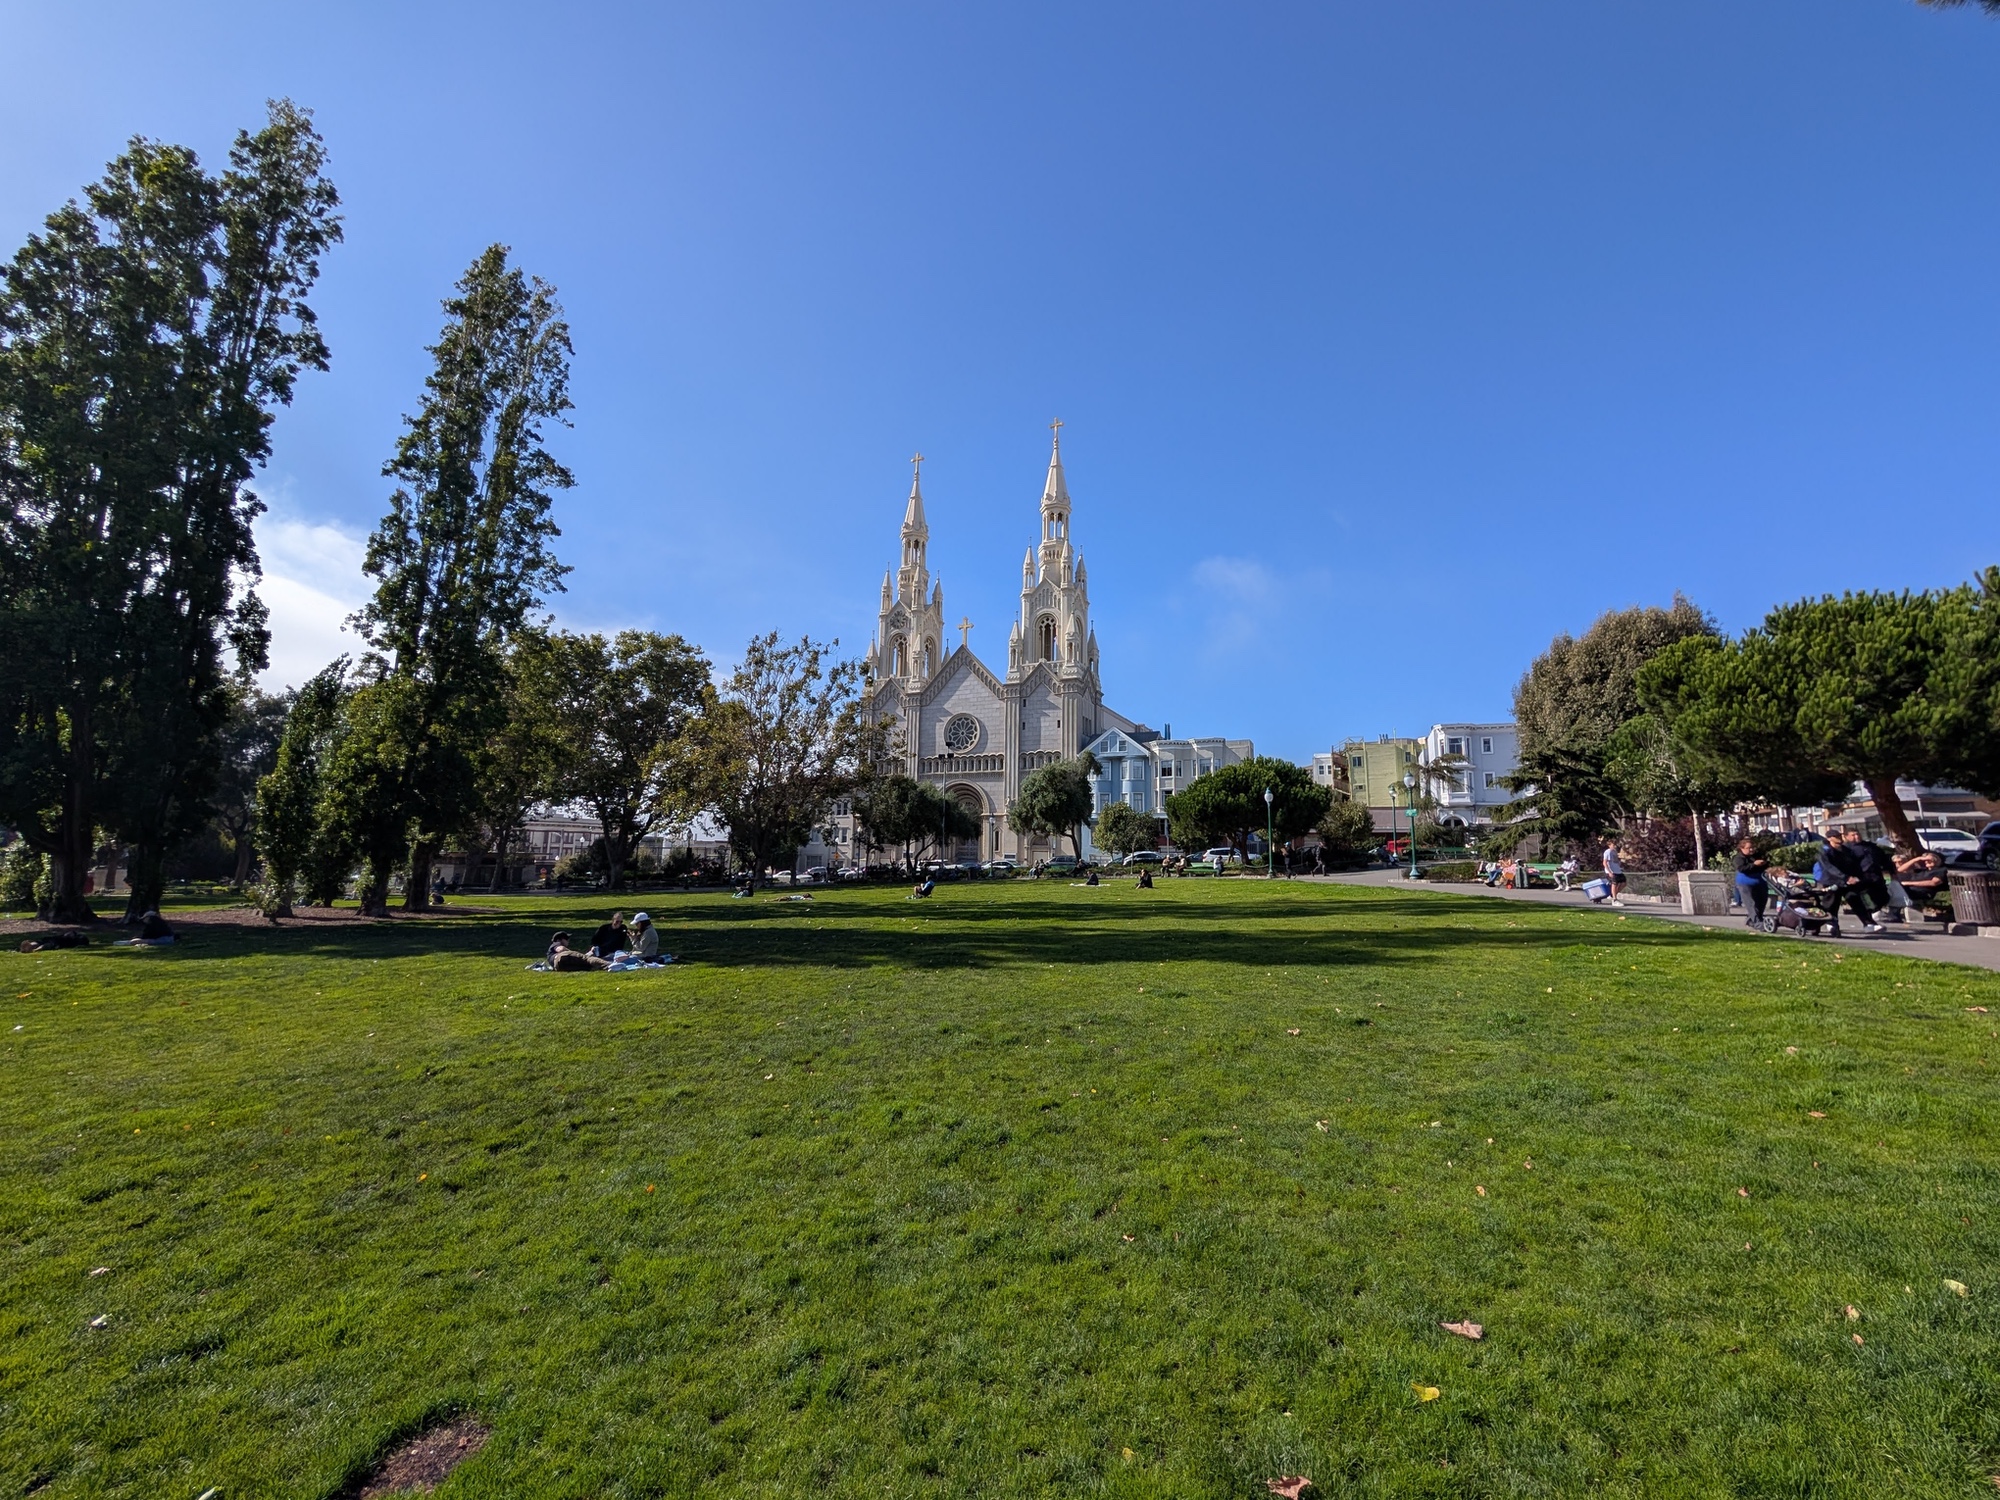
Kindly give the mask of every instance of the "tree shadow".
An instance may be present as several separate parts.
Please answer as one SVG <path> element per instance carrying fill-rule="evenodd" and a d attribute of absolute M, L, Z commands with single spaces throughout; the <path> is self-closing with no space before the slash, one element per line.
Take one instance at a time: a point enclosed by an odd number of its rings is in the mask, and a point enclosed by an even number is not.
<path fill-rule="evenodd" d="M 1402 966 L 1462 959 L 1467 951 L 1511 952 L 1607 941 L 1678 950 L 1715 939 L 1700 929 L 1653 923 L 1600 931 L 1564 925 L 1563 910 L 1503 907 L 1480 897 L 1315 887 L 1203 899 L 1111 888 L 1026 894 L 946 887 L 928 901 L 903 905 L 874 891 L 830 892 L 804 903 L 766 895 L 749 901 L 700 896 L 653 901 L 663 950 L 690 964 L 730 968 L 936 971 L 1171 962 L 1256 968 Z M 544 907 L 330 927 L 203 926 L 184 947 L 131 956 L 176 965 L 246 957 L 364 959 L 537 959 L 559 926 L 584 938 L 610 912 L 608 906 L 552 902 Z"/>

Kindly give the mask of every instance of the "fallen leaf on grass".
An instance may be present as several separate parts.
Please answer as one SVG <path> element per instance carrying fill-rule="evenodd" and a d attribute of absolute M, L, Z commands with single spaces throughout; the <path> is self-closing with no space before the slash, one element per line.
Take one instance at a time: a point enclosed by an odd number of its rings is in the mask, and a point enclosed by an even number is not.
<path fill-rule="evenodd" d="M 1128 1233 L 1122 1235 L 1123 1241 L 1129 1243 L 1135 1242 L 1136 1237 Z"/>
<path fill-rule="evenodd" d="M 1969 1297 L 1969 1289 L 1966 1284 L 1956 1280 L 1945 1278 L 1943 1284 L 1961 1298 Z"/>
<path fill-rule="evenodd" d="M 1416 1382 L 1412 1382 L 1412 1387 L 1420 1404 L 1439 1399 L 1442 1393 L 1440 1388 L 1433 1386 L 1429 1386 Z"/>
<path fill-rule="evenodd" d="M 1795 1046 L 1789 1046 L 1785 1049 L 1786 1055 L 1791 1056 L 1798 1055 L 1799 1049 Z"/>
<path fill-rule="evenodd" d="M 1268 1479 L 1264 1482 L 1273 1495 L 1284 1497 L 1284 1500 L 1298 1500 L 1302 1493 L 1313 1485 L 1309 1476 L 1296 1476 Z"/>
<path fill-rule="evenodd" d="M 1989 1013 L 1988 1008 L 1984 1006 L 1972 1006 L 1964 1008 L 1970 1013 L 1979 1014 L 1985 1014 Z"/>
<path fill-rule="evenodd" d="M 93 1329 L 100 1329 L 108 1325 L 110 1320 L 108 1315 L 101 1315 L 91 1320 L 88 1326 Z"/>
<path fill-rule="evenodd" d="M 1815 1110 L 1813 1111 L 1808 1111 L 1808 1117 L 1814 1119 L 1823 1119 L 1826 1117 L 1825 1112 Z"/>
<path fill-rule="evenodd" d="M 1745 1199 L 1749 1198 L 1750 1194 L 1747 1188 L 1739 1186 L 1736 1190 L 1737 1196 Z"/>
<path fill-rule="evenodd" d="M 1852 1334 L 1852 1340 L 1856 1346 L 1861 1346 L 1864 1344 L 1863 1336 L 1858 1333 Z"/>
<path fill-rule="evenodd" d="M 1316 1121 L 1316 1128 L 1323 1132 L 1327 1132 L 1329 1128 L 1326 1120 Z"/>
<path fill-rule="evenodd" d="M 1457 1322 L 1441 1322 L 1439 1326 L 1446 1331 L 1467 1339 L 1476 1341 L 1483 1339 L 1483 1325 L 1468 1320 Z"/>
<path fill-rule="evenodd" d="M 1301 1028 L 1287 1028 L 1287 1035 L 1295 1037 L 1301 1035 Z"/>
<path fill-rule="evenodd" d="M 1121 1455 L 1124 1462 L 1130 1464 L 1135 1458 L 1135 1451 L 1129 1447 L 1123 1447 L 1121 1450 Z"/>
<path fill-rule="evenodd" d="M 1483 1197 L 1487 1197 L 1487 1190 L 1483 1185 L 1475 1186 L 1475 1191 L 1478 1196 Z"/>
<path fill-rule="evenodd" d="M 88 1275 L 92 1277 L 108 1274 L 110 1269 L 108 1266 L 100 1266 L 91 1270 Z"/>
<path fill-rule="evenodd" d="M 649 1194 L 653 1193 L 655 1190 L 655 1186 L 649 1183 L 645 1187 L 645 1192 Z"/>
<path fill-rule="evenodd" d="M 1850 1304 L 1844 1308 L 1845 1316 L 1849 1321 L 1858 1321 L 1861 1316 L 1857 1308 Z"/>

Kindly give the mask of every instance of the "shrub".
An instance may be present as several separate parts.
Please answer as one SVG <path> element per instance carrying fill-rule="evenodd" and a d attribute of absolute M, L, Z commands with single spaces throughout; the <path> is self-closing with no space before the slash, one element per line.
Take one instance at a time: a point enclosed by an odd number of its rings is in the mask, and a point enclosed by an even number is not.
<path fill-rule="evenodd" d="M 1453 860 L 1436 863 L 1423 867 L 1423 874 L 1426 879 L 1436 881 L 1469 883 L 1478 881 L 1478 862 L 1471 860 Z"/>
<path fill-rule="evenodd" d="M 0 909 L 15 911 L 33 909 L 40 906 L 40 893 L 48 884 L 47 861 L 46 856 L 30 849 L 26 843 L 17 841 L 0 862 Z"/>
<path fill-rule="evenodd" d="M 1333 803 L 1317 826 L 1329 865 L 1358 865 L 1367 863 L 1371 852 L 1380 841 L 1367 805 L 1343 800 Z"/>

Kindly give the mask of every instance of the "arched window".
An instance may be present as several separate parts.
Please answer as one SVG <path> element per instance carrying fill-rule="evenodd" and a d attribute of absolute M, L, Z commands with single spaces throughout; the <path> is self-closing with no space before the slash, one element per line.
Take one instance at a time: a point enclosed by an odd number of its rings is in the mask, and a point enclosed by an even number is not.
<path fill-rule="evenodd" d="M 923 677 L 928 680 L 934 673 L 936 669 L 937 648 L 935 640 L 927 637 L 924 644 L 923 669 Z"/>
<path fill-rule="evenodd" d="M 896 637 L 892 647 L 892 675 L 898 677 L 906 676 L 908 671 L 906 641 L 901 637 Z"/>
<path fill-rule="evenodd" d="M 1053 616 L 1045 615 L 1039 621 L 1039 659 L 1054 661 L 1058 659 L 1058 650 L 1056 640 L 1056 622 Z"/>

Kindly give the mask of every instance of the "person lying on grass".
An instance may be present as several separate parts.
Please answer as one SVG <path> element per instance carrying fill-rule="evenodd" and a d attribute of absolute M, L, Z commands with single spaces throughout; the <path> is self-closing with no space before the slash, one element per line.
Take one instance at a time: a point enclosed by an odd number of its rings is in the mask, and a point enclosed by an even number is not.
<path fill-rule="evenodd" d="M 608 960 L 600 957 L 595 952 L 581 952 L 571 946 L 571 935 L 566 931 L 558 931 L 553 936 L 545 955 L 545 961 L 550 969 L 557 972 L 579 972 L 608 967 Z"/>

